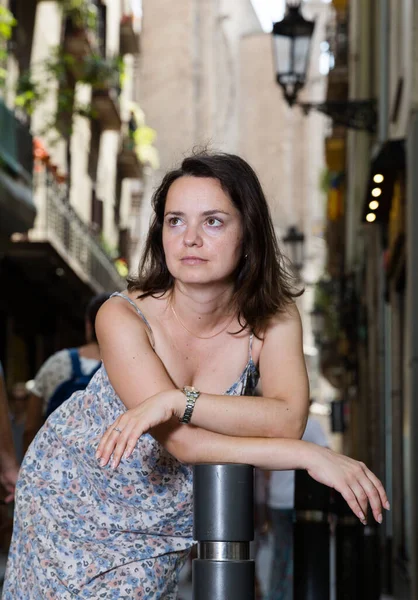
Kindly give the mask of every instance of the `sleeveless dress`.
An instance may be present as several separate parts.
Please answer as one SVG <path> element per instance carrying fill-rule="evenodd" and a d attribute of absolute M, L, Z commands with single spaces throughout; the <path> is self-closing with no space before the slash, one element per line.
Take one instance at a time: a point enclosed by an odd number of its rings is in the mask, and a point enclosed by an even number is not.
<path fill-rule="evenodd" d="M 50 416 L 33 441 L 23 461 L 16 490 L 14 528 L 3 591 L 3 600 L 63 600 L 75 598 L 104 599 L 176 600 L 177 596 L 178 575 L 192 545 L 192 467 L 179 462 L 148 433 L 140 438 L 132 455 L 113 470 L 110 466 L 100 467 L 95 457 L 98 444 L 105 430 L 127 409 L 114 391 L 103 364 L 84 391 L 75 393 Z M 253 395 L 259 376 L 251 355 L 252 338 L 251 334 L 248 362 L 241 376 L 227 391 L 228 395 Z M 141 311 L 126 295 L 116 293 L 132 304 L 152 335 L 150 325 Z"/>

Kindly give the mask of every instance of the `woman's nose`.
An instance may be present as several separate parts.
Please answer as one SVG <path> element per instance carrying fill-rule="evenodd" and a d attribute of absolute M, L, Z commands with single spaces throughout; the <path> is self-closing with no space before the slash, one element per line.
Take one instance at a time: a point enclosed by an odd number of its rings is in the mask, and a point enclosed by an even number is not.
<path fill-rule="evenodd" d="M 189 247 L 198 245 L 197 246 L 201 245 L 202 241 L 200 234 L 198 230 L 198 227 L 194 226 L 188 226 L 185 232 L 184 237 L 184 244 Z"/>

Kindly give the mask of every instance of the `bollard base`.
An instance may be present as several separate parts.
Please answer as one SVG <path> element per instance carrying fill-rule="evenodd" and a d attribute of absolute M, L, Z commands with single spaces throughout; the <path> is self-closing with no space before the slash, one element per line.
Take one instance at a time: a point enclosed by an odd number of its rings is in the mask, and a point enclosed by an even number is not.
<path fill-rule="evenodd" d="M 195 559 L 192 564 L 193 582 L 193 600 L 254 600 L 255 596 L 255 562 L 252 560 L 245 560 L 237 561 L 231 560 L 225 561 L 205 560 Z"/>

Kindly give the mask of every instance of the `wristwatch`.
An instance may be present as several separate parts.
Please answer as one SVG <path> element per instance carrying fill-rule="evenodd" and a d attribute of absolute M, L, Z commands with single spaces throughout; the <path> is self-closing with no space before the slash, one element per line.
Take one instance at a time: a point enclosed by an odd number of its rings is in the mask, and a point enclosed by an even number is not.
<path fill-rule="evenodd" d="M 184 424 L 188 424 L 190 422 L 195 405 L 197 400 L 200 395 L 200 391 L 195 388 L 191 386 L 184 386 L 181 391 L 185 394 L 186 398 L 186 407 L 183 416 L 179 418 L 179 421 Z"/>

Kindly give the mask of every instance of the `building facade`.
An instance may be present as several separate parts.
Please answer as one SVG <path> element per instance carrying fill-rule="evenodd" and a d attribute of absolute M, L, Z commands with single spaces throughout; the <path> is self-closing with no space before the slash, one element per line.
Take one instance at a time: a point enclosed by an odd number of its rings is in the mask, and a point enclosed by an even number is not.
<path fill-rule="evenodd" d="M 144 114 L 138 104 L 138 56 L 140 48 L 141 6 L 139 1 L 64 0 L 31 2 L 11 0 L 0 5 L 0 20 L 11 28 L 0 41 L 4 75 L 1 88 L 0 108 L 2 123 L 1 133 L 0 202 L 1 244 L 0 267 L 3 292 L 0 302 L 0 358 L 4 364 L 8 385 L 31 378 L 41 363 L 55 350 L 82 342 L 84 335 L 84 308 L 93 293 L 122 289 L 135 242 L 134 224 L 140 207 L 146 173 L 157 164 L 157 155 L 152 144 L 155 133 L 146 125 Z"/>
<path fill-rule="evenodd" d="M 407 0 L 401 3 L 390 0 L 334 0 L 336 32 L 340 32 L 336 45 L 336 73 L 330 72 L 327 101 L 341 100 L 339 113 L 334 107 L 332 136 L 328 140 L 328 162 L 332 183 L 328 197 L 329 255 L 334 263 L 328 267 L 333 279 L 335 292 L 330 302 L 339 314 L 337 333 L 333 340 L 334 365 L 341 370 L 338 385 L 347 418 L 346 450 L 367 462 L 384 481 L 393 506 L 379 532 L 381 589 L 397 599 L 412 599 L 418 596 L 418 518 L 416 496 L 418 477 L 416 465 L 417 387 L 417 338 L 415 257 L 418 252 L 413 230 L 416 221 L 417 99 L 417 78 L 416 74 L 418 13 L 416 3 Z"/>

